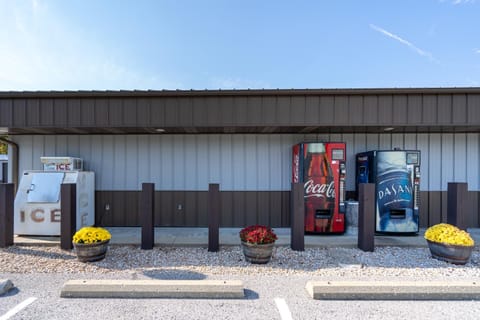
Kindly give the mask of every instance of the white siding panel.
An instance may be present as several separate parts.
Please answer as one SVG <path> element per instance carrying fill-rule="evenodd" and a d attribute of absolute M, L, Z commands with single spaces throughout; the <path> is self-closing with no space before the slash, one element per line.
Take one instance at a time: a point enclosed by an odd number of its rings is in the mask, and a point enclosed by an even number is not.
<path fill-rule="evenodd" d="M 417 150 L 417 135 L 415 134 L 405 134 L 404 140 L 404 144 L 403 148 L 406 150 Z"/>
<path fill-rule="evenodd" d="M 245 185 L 246 185 L 245 180 L 245 169 L 246 171 L 245 163 L 246 159 L 245 148 L 245 140 L 244 136 L 236 135 L 232 137 L 232 140 L 233 167 L 231 169 L 233 172 L 233 186 L 234 190 L 239 190 L 241 191 L 246 190 Z"/>
<path fill-rule="evenodd" d="M 114 143 L 113 147 L 114 149 L 113 159 L 112 157 L 111 162 L 113 169 L 112 176 L 107 178 L 113 180 L 113 184 L 114 190 L 126 190 L 126 184 L 127 178 L 131 173 L 127 172 L 132 169 L 127 166 L 127 157 L 131 157 L 131 153 L 135 153 L 134 146 L 129 146 L 127 151 L 126 144 L 126 136 L 113 136 Z M 106 156 L 110 158 L 110 154 Z M 105 143 L 109 143 L 106 140 Z"/>
<path fill-rule="evenodd" d="M 442 142 L 441 149 L 441 170 L 442 174 L 441 185 L 442 190 L 447 190 L 448 182 L 454 182 L 454 153 L 453 155 L 454 149 L 454 139 L 453 134 L 443 134 L 441 138 Z"/>
<path fill-rule="evenodd" d="M 151 158 L 150 153 L 151 148 L 150 147 L 151 143 L 150 141 L 150 136 L 138 136 L 138 153 L 137 157 L 138 161 L 138 183 L 140 190 L 142 183 L 152 183 L 153 181 L 151 173 L 152 166 L 150 163 Z"/>
<path fill-rule="evenodd" d="M 174 188 L 174 155 L 173 150 L 174 140 L 170 137 L 166 136 L 162 136 L 161 143 L 160 147 L 162 151 L 161 154 L 161 165 L 162 163 L 161 172 L 161 184 L 160 190 L 173 190 Z"/>
<path fill-rule="evenodd" d="M 417 139 L 417 148 L 421 153 L 420 158 L 421 156 L 420 174 L 421 172 L 420 186 L 420 190 L 428 190 L 429 174 L 428 166 L 430 155 L 428 151 L 429 145 L 429 134 L 418 134 Z"/>
<path fill-rule="evenodd" d="M 102 140 L 100 136 L 92 136 L 91 141 L 90 139 L 92 154 L 90 159 L 83 158 L 89 165 L 89 170 L 95 172 L 95 185 L 96 189 L 103 190 L 110 190 L 104 188 L 101 173 L 104 170 L 108 170 L 108 168 L 102 168 L 102 148 L 103 144 Z M 83 157 L 83 153 L 81 156 Z"/>
<path fill-rule="evenodd" d="M 258 153 L 258 147 L 257 140 L 255 135 L 246 135 L 244 143 L 244 155 L 245 159 L 244 166 L 244 170 L 243 174 L 245 175 L 245 190 L 258 190 L 257 176 L 257 172 L 259 164 Z"/>
<path fill-rule="evenodd" d="M 33 139 L 39 138 L 43 138 L 43 140 L 38 140 L 43 142 L 42 148 L 39 146 L 40 149 L 43 149 L 43 156 L 56 156 L 59 154 L 56 152 L 57 146 L 57 141 L 55 136 L 53 135 L 50 135 L 46 136 L 34 136 Z M 40 168 L 40 164 L 38 168 Z"/>
<path fill-rule="evenodd" d="M 125 181 L 125 190 L 136 190 L 141 189 L 139 178 L 139 164 L 138 159 L 139 153 L 137 136 L 126 136 L 125 141 L 126 164 Z"/>
<path fill-rule="evenodd" d="M 64 156 L 68 154 L 68 149 L 67 144 L 68 146 L 68 141 L 67 137 L 69 136 L 62 135 L 58 135 L 60 136 L 55 136 L 56 140 L 56 149 L 55 151 L 58 156 Z"/>
<path fill-rule="evenodd" d="M 390 134 L 380 134 L 379 137 L 379 150 L 388 150 L 392 148 L 392 135 Z"/>
<path fill-rule="evenodd" d="M 453 154 L 454 158 L 453 173 L 454 174 L 453 178 L 453 182 L 467 182 L 467 157 L 466 138 L 466 134 L 454 134 L 454 150 Z"/>
<path fill-rule="evenodd" d="M 467 134 L 467 163 L 466 165 L 468 186 L 469 190 L 480 190 L 480 143 L 479 134 Z"/>
<path fill-rule="evenodd" d="M 119 159 L 115 159 L 115 142 L 112 136 L 101 136 L 102 143 L 98 152 L 101 153 L 101 162 L 100 169 L 97 173 L 100 177 L 100 181 L 99 190 L 120 190 L 124 185 L 116 185 L 114 182 L 115 173 L 119 172 L 119 179 L 124 175 L 125 169 L 122 169 L 123 171 L 116 171 L 115 168 Z M 124 157 L 124 154 L 121 154 L 122 158 Z"/>
<path fill-rule="evenodd" d="M 13 136 L 14 141 L 20 145 L 19 171 L 34 169 L 42 170 L 40 156 L 71 156 L 84 158 L 85 168 L 96 173 L 96 189 L 101 190 L 140 190 L 142 182 L 154 182 L 157 190 L 207 190 L 209 183 L 219 183 L 222 190 L 252 191 L 257 190 L 289 190 L 291 178 L 291 158 L 292 146 L 298 142 L 310 140 L 317 141 L 342 141 L 347 143 L 347 190 L 353 191 L 355 187 L 355 153 L 373 149 L 389 149 L 393 147 L 408 149 L 419 149 L 422 153 L 422 169 L 421 190 L 446 191 L 448 182 L 468 182 L 470 191 L 480 190 L 480 133 L 439 134 L 361 134 L 306 135 L 275 135 L 231 135 L 227 134 L 207 135 L 105 135 L 79 136 L 70 135 L 56 136 Z"/>
<path fill-rule="evenodd" d="M 391 148 L 393 149 L 396 148 L 405 149 L 404 146 L 404 134 L 392 134 L 392 144 Z"/>
<path fill-rule="evenodd" d="M 234 168 L 232 167 L 233 161 L 232 135 L 221 135 L 220 138 L 221 152 L 220 157 L 221 165 L 220 188 L 223 190 L 233 190 L 234 186 L 233 182 Z"/>
<path fill-rule="evenodd" d="M 269 164 L 271 163 L 273 156 L 269 150 L 271 145 L 270 140 L 273 137 L 269 135 L 261 135 L 257 137 L 257 150 L 256 150 L 258 158 L 257 161 L 257 184 L 258 190 L 270 190 L 270 168 Z"/>
<path fill-rule="evenodd" d="M 186 190 L 185 180 L 186 182 L 186 170 L 185 172 L 186 164 L 185 153 L 187 152 L 185 144 L 185 136 L 175 135 L 172 140 L 173 140 L 173 166 L 169 168 L 173 168 L 173 190 Z M 188 156 L 193 157 L 195 154 L 195 150 L 188 150 Z M 204 148 L 204 146 L 201 147 Z"/>
<path fill-rule="evenodd" d="M 158 135 L 154 135 L 150 137 L 149 146 L 149 153 L 150 161 L 149 159 L 150 171 L 150 181 L 154 183 L 156 189 L 161 189 L 163 181 L 162 176 L 162 150 L 161 137 Z"/>
<path fill-rule="evenodd" d="M 221 150 L 220 149 L 221 144 L 220 143 L 220 135 L 212 135 L 208 136 L 209 143 L 208 141 L 209 150 L 208 155 L 209 153 L 208 163 L 209 171 L 208 184 L 213 183 L 221 183 L 220 167 L 221 163 L 220 158 L 221 160 L 220 154 Z"/>
<path fill-rule="evenodd" d="M 441 134 L 430 134 L 429 145 L 429 151 L 428 149 L 429 154 L 428 171 L 429 177 L 428 190 L 433 191 L 442 191 L 442 161 L 441 157 L 442 147 L 441 142 L 442 144 Z"/>
<path fill-rule="evenodd" d="M 379 135 L 377 134 L 367 134 L 366 137 L 366 149 L 365 151 L 371 150 L 375 150 L 379 149 Z"/>
<path fill-rule="evenodd" d="M 275 135 L 271 135 L 269 139 L 269 145 L 264 147 L 268 148 L 270 155 L 269 169 L 270 185 L 270 190 L 291 190 L 291 177 L 292 145 L 285 143 L 289 140 L 284 140 L 281 136 Z"/>
<path fill-rule="evenodd" d="M 354 134 L 343 134 L 343 141 L 346 145 L 346 168 L 347 172 L 346 181 L 346 186 L 347 190 L 355 190 L 355 186 L 356 158 L 356 154 L 354 148 Z"/>
<path fill-rule="evenodd" d="M 194 169 L 196 171 L 191 172 L 191 176 L 185 176 L 185 183 L 186 189 L 192 189 L 192 185 L 195 190 L 208 190 L 209 178 L 209 158 L 212 156 L 209 152 L 209 145 L 208 136 L 203 135 L 199 136 L 188 136 L 186 142 L 186 152 L 188 155 L 185 161 L 185 165 Z"/>

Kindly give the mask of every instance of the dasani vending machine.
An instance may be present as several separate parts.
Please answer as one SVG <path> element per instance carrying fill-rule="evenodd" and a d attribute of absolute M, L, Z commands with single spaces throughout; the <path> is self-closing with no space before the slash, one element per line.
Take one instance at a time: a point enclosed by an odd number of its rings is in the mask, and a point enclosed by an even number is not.
<path fill-rule="evenodd" d="M 375 183 L 375 232 L 387 234 L 417 234 L 419 230 L 420 164 L 420 151 L 416 150 L 398 150 L 375 150 L 357 154 L 356 157 L 356 178 L 357 192 L 359 183 Z"/>

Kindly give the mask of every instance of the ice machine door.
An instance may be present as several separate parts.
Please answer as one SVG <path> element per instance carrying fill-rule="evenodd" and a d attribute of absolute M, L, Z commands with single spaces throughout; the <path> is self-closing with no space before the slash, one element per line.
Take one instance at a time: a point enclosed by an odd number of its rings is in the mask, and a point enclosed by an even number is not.
<path fill-rule="evenodd" d="M 32 203 L 32 202 L 41 203 L 54 203 L 59 201 L 60 195 L 60 189 L 64 176 L 64 172 L 38 172 L 33 175 L 31 184 L 30 188 L 27 192 L 27 202 Z"/>

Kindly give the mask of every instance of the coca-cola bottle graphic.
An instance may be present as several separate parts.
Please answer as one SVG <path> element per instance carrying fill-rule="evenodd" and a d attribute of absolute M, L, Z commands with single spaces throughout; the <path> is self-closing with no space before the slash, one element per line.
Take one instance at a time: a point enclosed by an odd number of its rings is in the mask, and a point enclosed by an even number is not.
<path fill-rule="evenodd" d="M 330 232 L 332 217 L 335 205 L 335 192 L 334 179 L 330 165 L 325 150 L 325 145 L 322 143 L 312 143 L 308 144 L 304 170 L 304 195 L 306 212 L 305 221 L 306 232 Z"/>

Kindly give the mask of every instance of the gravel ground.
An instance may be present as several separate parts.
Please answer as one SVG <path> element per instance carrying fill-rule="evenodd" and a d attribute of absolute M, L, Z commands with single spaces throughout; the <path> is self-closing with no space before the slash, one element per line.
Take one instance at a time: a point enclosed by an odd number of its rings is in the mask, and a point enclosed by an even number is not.
<path fill-rule="evenodd" d="M 389 279 L 393 277 L 400 279 L 443 280 L 447 279 L 470 280 L 480 280 L 480 252 L 477 246 L 474 251 L 470 262 L 463 266 L 451 264 L 431 258 L 428 248 L 408 248 L 386 247 L 376 248 L 374 253 L 360 251 L 359 249 L 337 248 L 310 248 L 302 252 L 293 251 L 287 247 L 276 247 L 271 261 L 265 265 L 256 265 L 245 262 L 240 246 L 222 247 L 220 251 L 215 253 L 209 252 L 204 248 L 156 247 L 152 250 L 140 250 L 138 246 L 122 246 L 110 245 L 106 258 L 101 261 L 90 263 L 78 262 L 74 251 L 63 251 L 59 247 L 23 246 L 14 246 L 0 250 L 0 273 L 52 273 L 83 274 L 98 274 L 121 277 L 171 279 L 202 279 L 206 277 L 212 278 L 229 275 L 234 276 L 262 274 L 267 275 L 304 275 L 316 278 L 340 279 Z"/>

